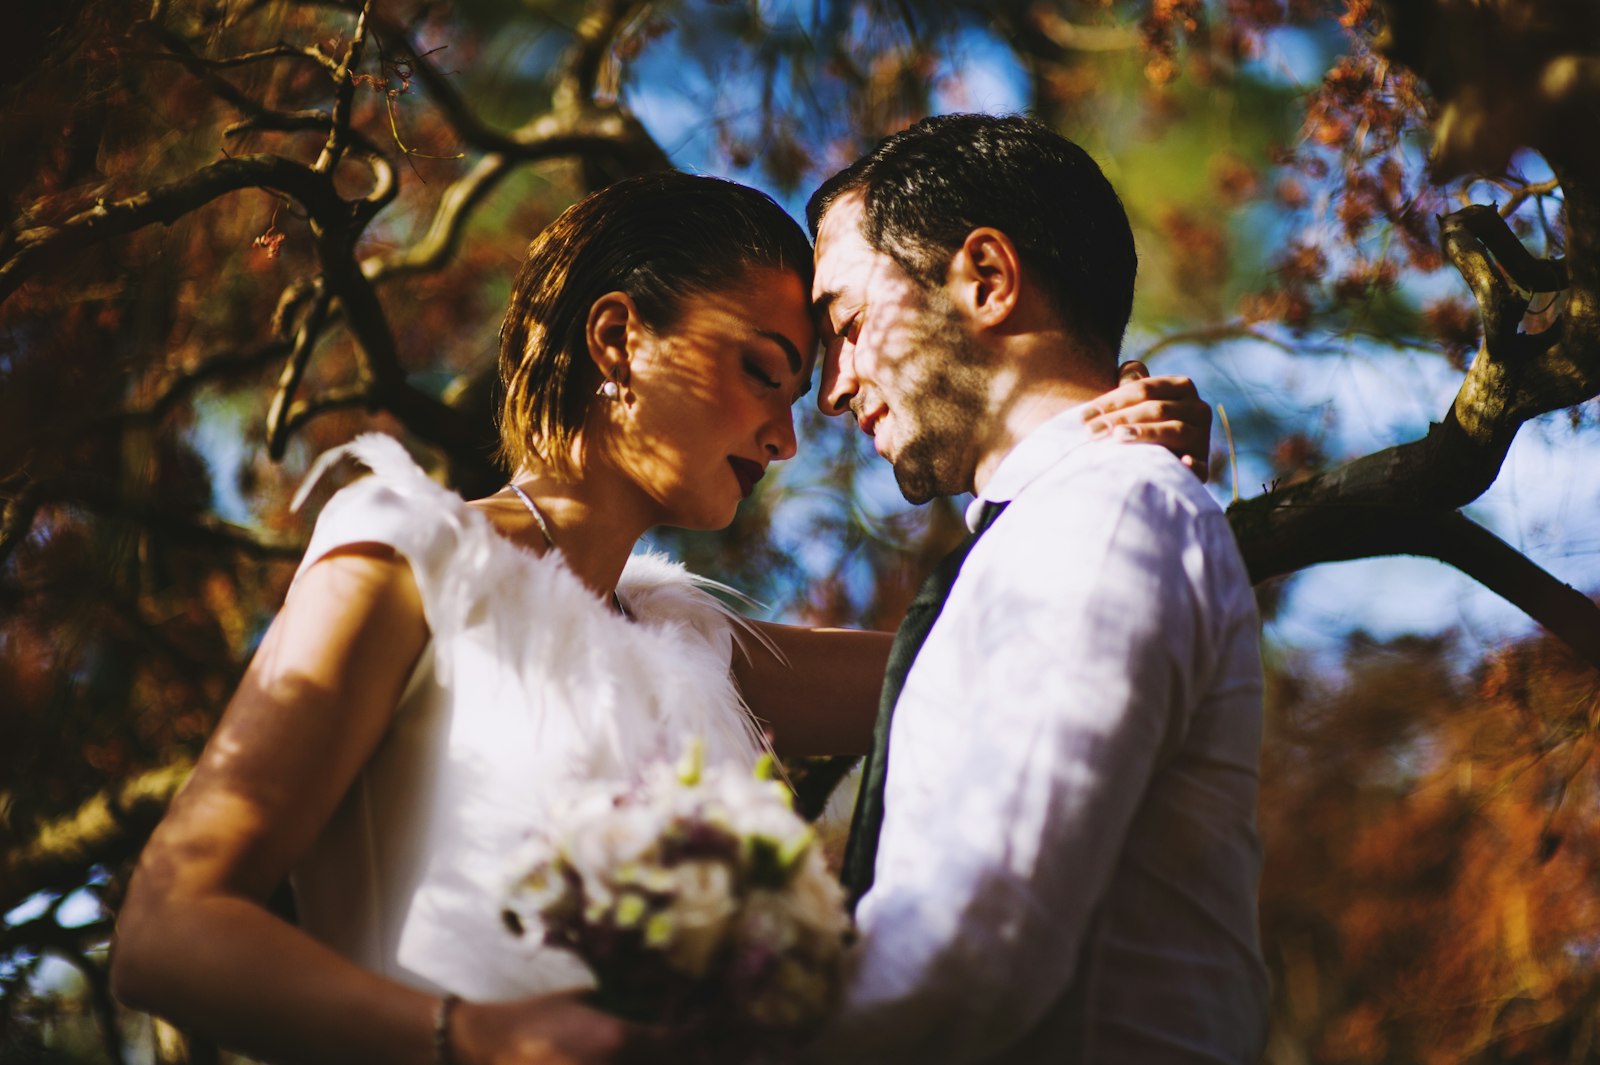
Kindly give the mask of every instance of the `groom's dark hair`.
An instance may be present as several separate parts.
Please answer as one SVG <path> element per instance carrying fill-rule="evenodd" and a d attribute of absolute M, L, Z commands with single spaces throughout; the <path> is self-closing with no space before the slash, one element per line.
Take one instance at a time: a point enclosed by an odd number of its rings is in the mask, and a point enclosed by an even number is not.
<path fill-rule="evenodd" d="M 510 472 L 536 463 L 558 475 L 572 475 L 568 456 L 600 381 L 600 372 L 588 355 L 586 329 L 591 308 L 599 297 L 617 290 L 630 295 L 644 323 L 658 333 L 674 328 L 684 299 L 740 285 L 752 267 L 770 267 L 797 274 L 808 293 L 812 277 L 812 249 L 801 227 L 766 194 L 730 181 L 665 170 L 623 179 L 573 204 L 534 239 L 514 285 L 500 335 L 500 458 Z"/>
<path fill-rule="evenodd" d="M 1006 234 L 1068 328 L 1105 358 L 1115 361 L 1130 314 L 1137 260 L 1130 226 L 1121 201 L 1094 160 L 1080 147 L 1039 122 L 1020 116 L 956 114 L 928 118 L 881 141 L 871 152 L 825 182 L 807 203 L 807 221 L 814 238 L 823 215 L 837 198 L 856 191 L 863 195 L 862 237 L 924 286 L 942 284 L 953 254 L 975 227 L 992 227 Z"/>

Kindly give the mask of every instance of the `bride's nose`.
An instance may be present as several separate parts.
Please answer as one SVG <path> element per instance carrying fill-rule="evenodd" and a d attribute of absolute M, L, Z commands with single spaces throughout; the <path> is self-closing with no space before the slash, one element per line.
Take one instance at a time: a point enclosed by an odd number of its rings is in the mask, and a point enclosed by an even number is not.
<path fill-rule="evenodd" d="M 792 408 L 785 404 L 781 413 L 777 414 L 764 425 L 758 441 L 768 457 L 768 461 L 782 461 L 793 457 L 797 451 L 797 439 L 793 422 Z"/>

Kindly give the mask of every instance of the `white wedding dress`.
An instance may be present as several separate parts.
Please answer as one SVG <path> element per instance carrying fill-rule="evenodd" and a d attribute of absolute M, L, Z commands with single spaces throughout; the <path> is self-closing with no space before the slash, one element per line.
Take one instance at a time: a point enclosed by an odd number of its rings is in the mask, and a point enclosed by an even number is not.
<path fill-rule="evenodd" d="M 624 571 L 617 593 L 634 620 L 617 615 L 566 568 L 556 551 L 537 557 L 497 534 L 483 515 L 426 476 L 394 439 L 372 433 L 323 459 L 307 485 L 339 454 L 353 455 L 374 472 L 336 494 L 323 510 L 299 572 L 337 546 L 367 542 L 389 545 L 410 561 L 432 635 L 383 740 L 293 878 L 300 922 L 309 932 L 368 969 L 424 990 L 488 1002 L 592 985 L 587 970 L 569 955 L 542 946 L 538 928 L 518 938 L 499 917 L 513 857 L 556 800 L 589 782 L 631 780 L 651 761 L 678 759 L 691 737 L 703 739 L 708 760 L 752 764 L 760 750 L 759 733 L 730 676 L 736 618 L 693 577 L 658 554 L 635 554 Z"/>

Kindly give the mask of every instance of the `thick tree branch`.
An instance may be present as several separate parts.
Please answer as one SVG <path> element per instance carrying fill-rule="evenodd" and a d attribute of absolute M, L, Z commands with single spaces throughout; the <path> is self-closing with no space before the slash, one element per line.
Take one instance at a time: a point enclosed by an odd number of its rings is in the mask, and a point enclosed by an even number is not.
<path fill-rule="evenodd" d="M 469 215 L 514 167 L 511 158 L 501 153 L 493 153 L 482 158 L 464 175 L 445 189 L 426 233 L 412 245 L 394 252 L 365 259 L 361 265 L 363 274 L 374 281 L 409 273 L 430 272 L 441 268 L 455 255 Z"/>
<path fill-rule="evenodd" d="M 1258 581 L 1324 562 L 1390 554 L 1422 554 L 1456 565 L 1530 613 L 1600 667 L 1600 608 L 1526 561 L 1519 569 L 1504 557 L 1512 550 L 1478 529 L 1455 512 L 1493 484 L 1517 431 L 1526 420 L 1600 395 L 1600 364 L 1591 254 L 1579 244 L 1563 266 L 1538 260 L 1507 245 L 1516 240 L 1493 207 L 1469 207 L 1440 221 L 1445 250 L 1477 298 L 1484 323 L 1484 341 L 1443 423 L 1432 426 L 1426 438 L 1381 451 L 1230 508 L 1229 515 L 1253 578 Z M 1537 290 L 1570 277 L 1566 312 L 1557 325 L 1533 337 L 1517 329 L 1528 304 L 1523 291 Z M 1562 184 L 1570 207 L 1582 213 L 1591 201 L 1585 189 Z"/>
<path fill-rule="evenodd" d="M 557 111 L 571 111 L 594 101 L 606 60 L 618 37 L 648 4 L 642 0 L 603 0 L 583 16 L 577 27 L 555 87 L 554 100 Z M 615 96 L 615 86 L 609 86 L 607 95 Z"/>
<path fill-rule="evenodd" d="M 1502 267 L 1511 281 L 1524 293 L 1552 293 L 1566 288 L 1568 283 L 1564 264 L 1559 260 L 1542 259 L 1532 255 L 1504 222 L 1509 213 L 1490 206 L 1468 204 L 1441 221 L 1441 229 L 1448 252 L 1452 244 L 1461 245 L 1457 229 L 1471 235 Z"/>
<path fill-rule="evenodd" d="M 506 164 L 535 162 L 572 155 L 591 161 L 609 161 L 631 172 L 669 168 L 671 161 L 637 121 L 617 103 L 595 101 L 597 73 L 614 40 L 643 6 L 638 0 L 615 0 L 580 23 L 575 43 L 563 58 L 552 106 L 509 134 L 492 128 L 471 109 L 426 52 L 417 49 L 404 28 L 393 22 L 379 22 L 383 35 L 399 44 L 418 82 L 462 142 L 487 156 L 472 173 L 459 180 L 473 203 L 504 175 Z M 444 202 L 425 242 L 450 229 L 447 220 L 457 217 Z M 428 256 L 407 256 L 405 269 L 415 262 Z"/>
<path fill-rule="evenodd" d="M 1453 566 L 1524 611 L 1600 669 L 1600 605 L 1549 574 L 1511 546 L 1456 511 L 1419 508 L 1405 503 L 1279 505 L 1268 508 L 1257 507 L 1266 497 L 1230 507 L 1229 516 L 1242 542 L 1251 544 L 1245 554 L 1252 581 L 1257 583 L 1321 563 L 1397 555 L 1429 557 Z"/>
<path fill-rule="evenodd" d="M 17 234 L 6 258 L 0 262 L 0 302 L 45 265 L 94 245 L 156 223 L 170 225 L 188 213 L 228 193 L 248 188 L 265 188 L 282 193 L 300 202 L 312 216 L 333 219 L 348 212 L 348 206 L 337 196 L 329 179 L 281 155 L 259 154 L 222 159 L 176 181 L 113 202 L 103 201 L 58 223 L 31 228 Z"/>

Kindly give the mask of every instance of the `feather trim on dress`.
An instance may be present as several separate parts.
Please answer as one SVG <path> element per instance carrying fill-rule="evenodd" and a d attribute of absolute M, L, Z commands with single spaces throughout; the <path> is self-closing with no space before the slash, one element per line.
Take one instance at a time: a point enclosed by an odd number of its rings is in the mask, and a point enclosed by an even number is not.
<path fill-rule="evenodd" d="M 312 487 L 340 458 L 353 457 L 374 474 L 340 491 L 326 506 L 300 570 L 338 545 L 367 539 L 390 544 L 412 563 L 432 635 L 476 630 L 520 682 L 520 691 L 505 696 L 545 705 L 541 693 L 552 686 L 565 688 L 591 746 L 589 764 L 571 766 L 577 776 L 634 779 L 647 762 L 677 758 L 692 737 L 703 739 L 708 757 L 750 764 L 769 743 L 740 696 L 731 673 L 736 628 L 761 636 L 709 590 L 732 591 L 696 576 L 658 552 L 643 552 L 630 557 L 616 589 L 634 619 L 619 617 L 566 567 L 558 550 L 537 557 L 498 534 L 483 514 L 469 507 L 457 494 L 431 480 L 394 438 L 370 432 L 319 457 L 295 499 L 298 508 Z M 433 663 L 445 683 L 460 664 L 446 654 Z M 353 528 L 339 517 L 347 509 L 370 529 Z"/>

